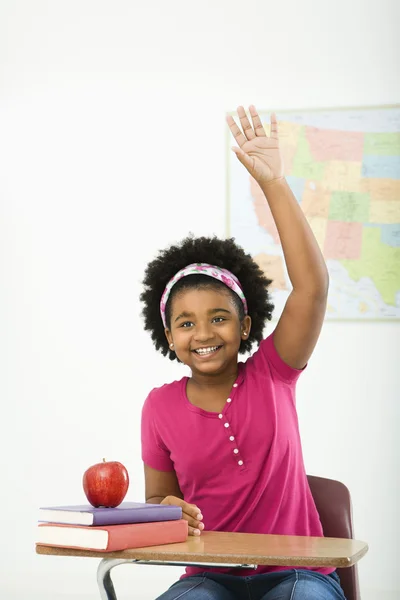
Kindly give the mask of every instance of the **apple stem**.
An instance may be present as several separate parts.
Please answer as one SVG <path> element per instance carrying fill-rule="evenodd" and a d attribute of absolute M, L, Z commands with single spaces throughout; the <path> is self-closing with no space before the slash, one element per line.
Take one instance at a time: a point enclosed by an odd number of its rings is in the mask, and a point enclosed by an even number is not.
<path fill-rule="evenodd" d="M 104 457 L 103 460 L 104 464 L 106 461 L 106 459 Z"/>

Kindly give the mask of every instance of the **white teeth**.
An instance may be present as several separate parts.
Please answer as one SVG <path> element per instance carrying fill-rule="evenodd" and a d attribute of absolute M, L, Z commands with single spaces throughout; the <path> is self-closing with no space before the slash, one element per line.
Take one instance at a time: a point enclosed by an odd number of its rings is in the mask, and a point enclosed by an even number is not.
<path fill-rule="evenodd" d="M 216 347 L 202 348 L 195 350 L 196 353 L 204 355 L 207 354 L 209 354 L 217 350 L 218 348 L 218 346 L 214 346 Z"/>

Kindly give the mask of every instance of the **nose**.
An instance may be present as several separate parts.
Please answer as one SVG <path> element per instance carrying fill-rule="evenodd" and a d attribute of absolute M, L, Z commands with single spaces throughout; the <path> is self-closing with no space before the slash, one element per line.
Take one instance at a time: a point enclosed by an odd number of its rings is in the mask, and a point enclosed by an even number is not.
<path fill-rule="evenodd" d="M 195 328 L 194 334 L 193 336 L 195 341 L 200 343 L 204 343 L 210 340 L 213 336 L 212 328 L 211 328 L 209 323 L 208 322 L 202 323 L 198 322 Z"/>

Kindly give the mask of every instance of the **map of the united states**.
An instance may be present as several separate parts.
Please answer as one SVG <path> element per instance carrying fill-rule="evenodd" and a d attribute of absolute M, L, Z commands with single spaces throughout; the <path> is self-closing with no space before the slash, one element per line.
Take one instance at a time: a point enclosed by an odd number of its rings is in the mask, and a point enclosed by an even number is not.
<path fill-rule="evenodd" d="M 326 318 L 341 319 L 364 319 L 400 318 L 400 106 L 377 109 L 316 111 L 278 114 L 281 144 L 285 167 L 285 175 L 311 226 L 324 255 L 330 274 L 330 291 Z M 259 187 L 233 156 L 230 160 L 229 171 L 228 231 L 255 259 L 273 282 L 271 286 L 276 306 L 275 316 L 279 316 L 291 288 L 284 262 L 279 236 L 266 201 Z M 261 117 L 268 130 L 269 115 L 261 113 Z"/>

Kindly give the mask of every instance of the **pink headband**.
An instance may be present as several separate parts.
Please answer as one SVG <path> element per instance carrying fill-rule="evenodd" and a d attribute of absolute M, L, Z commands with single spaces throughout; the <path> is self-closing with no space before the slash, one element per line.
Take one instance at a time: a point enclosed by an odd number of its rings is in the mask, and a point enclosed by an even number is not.
<path fill-rule="evenodd" d="M 222 282 L 239 296 L 243 304 L 245 315 L 248 311 L 247 302 L 239 281 L 235 275 L 226 269 L 204 263 L 194 263 L 185 267 L 176 273 L 168 282 L 162 295 L 160 303 L 160 311 L 163 324 L 165 329 L 166 325 L 165 310 L 168 298 L 173 287 L 179 280 L 188 275 L 201 274 L 209 276 Z"/>

